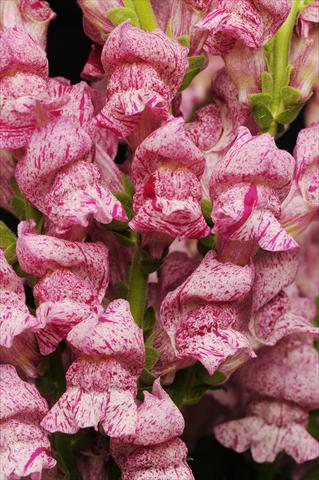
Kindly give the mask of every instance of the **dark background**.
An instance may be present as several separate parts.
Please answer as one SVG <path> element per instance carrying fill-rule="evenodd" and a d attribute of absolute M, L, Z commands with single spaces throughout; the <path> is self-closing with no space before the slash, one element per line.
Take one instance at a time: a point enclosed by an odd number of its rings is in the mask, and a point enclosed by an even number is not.
<path fill-rule="evenodd" d="M 48 36 L 47 51 L 50 68 L 50 76 L 62 76 L 70 79 L 73 84 L 81 80 L 80 75 L 89 53 L 92 41 L 85 36 L 82 26 L 82 13 L 75 0 L 48 0 L 51 7 L 57 14 L 57 18 L 50 25 Z M 195 450 L 190 453 L 189 463 L 194 473 L 196 480 L 262 480 L 291 478 L 289 474 L 287 476 L 281 473 L 273 475 L 273 465 L 257 465 L 253 463 L 249 454 L 241 455 L 224 448 L 214 440 L 213 435 L 202 437 Z M 302 113 L 285 134 L 277 142 L 278 146 L 292 153 L 298 132 L 303 126 Z M 0 209 L 0 218 L 4 220 L 15 231 L 17 224 L 16 218 Z"/>

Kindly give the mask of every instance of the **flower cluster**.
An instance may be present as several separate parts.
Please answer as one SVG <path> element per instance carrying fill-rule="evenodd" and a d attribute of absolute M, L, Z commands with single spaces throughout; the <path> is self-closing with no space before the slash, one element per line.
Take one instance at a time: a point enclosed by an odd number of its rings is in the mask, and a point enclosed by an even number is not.
<path fill-rule="evenodd" d="M 56 15 L 45 0 L 2 0 L 0 7 L 0 208 L 16 220 L 11 228 L 0 220 L 0 480 L 80 479 L 165 480 L 195 480 L 188 461 L 197 439 L 194 417 L 199 415 L 220 444 L 241 453 L 249 449 L 255 463 L 274 463 L 273 468 L 287 468 L 319 458 L 319 444 L 312 423 L 318 422 L 319 394 L 318 322 L 316 300 L 319 294 L 319 120 L 314 108 L 318 101 L 318 1 L 300 0 L 79 0 L 85 34 L 94 42 L 79 83 L 73 85 L 64 77 L 50 78 L 46 47 L 47 28 Z M 277 146 L 275 139 L 284 133 L 306 103 L 306 127 L 299 131 L 293 155 Z M 205 400 L 210 409 L 195 406 Z M 192 416 L 186 408 L 195 403 Z"/>

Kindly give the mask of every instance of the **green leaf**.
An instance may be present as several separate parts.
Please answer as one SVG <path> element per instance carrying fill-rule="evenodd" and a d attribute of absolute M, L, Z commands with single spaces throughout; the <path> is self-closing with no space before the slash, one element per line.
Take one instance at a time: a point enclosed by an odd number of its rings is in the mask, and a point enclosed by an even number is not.
<path fill-rule="evenodd" d="M 125 7 L 121 7 L 119 8 L 112 8 L 107 11 L 107 17 L 111 22 L 114 26 L 116 26 L 120 24 L 124 21 L 129 20 L 132 26 L 139 27 L 139 20 L 135 10 Z"/>
<path fill-rule="evenodd" d="M 159 351 L 152 347 L 146 346 L 145 351 L 146 356 L 145 357 L 145 368 L 150 371 L 156 364 L 160 356 Z"/>
<path fill-rule="evenodd" d="M 170 18 L 167 23 L 166 34 L 168 37 L 172 39 L 174 35 L 173 36 L 172 21 Z"/>
<path fill-rule="evenodd" d="M 144 368 L 140 377 L 139 378 L 139 384 L 142 385 L 142 390 L 146 386 L 152 385 L 154 381 L 156 378 L 148 369 Z"/>
<path fill-rule="evenodd" d="M 216 371 L 211 377 L 210 375 L 210 380 L 209 384 L 213 386 L 218 385 L 220 385 L 224 383 L 226 379 L 226 377 L 222 372 Z"/>
<path fill-rule="evenodd" d="M 20 220 L 26 220 L 30 219 L 35 220 L 39 231 L 41 234 L 41 230 L 43 223 L 43 217 L 41 213 L 27 200 L 21 192 L 17 183 L 13 176 L 11 179 L 11 186 L 15 194 L 11 201 L 11 205 Z"/>
<path fill-rule="evenodd" d="M 274 51 L 273 47 L 274 43 L 274 36 L 264 47 L 264 54 L 268 70 L 272 72 L 274 60 Z"/>
<path fill-rule="evenodd" d="M 272 100 L 272 96 L 270 94 L 266 93 L 258 93 L 254 94 L 249 94 L 248 97 L 249 101 L 252 106 L 263 105 L 269 106 L 270 105 Z"/>
<path fill-rule="evenodd" d="M 206 199 L 203 199 L 201 202 L 201 207 L 202 213 L 204 217 L 207 224 L 211 227 L 213 227 L 213 223 L 211 217 L 212 208 L 212 204 L 210 200 Z"/>
<path fill-rule="evenodd" d="M 142 249 L 140 249 L 142 257 L 141 263 L 142 271 L 147 274 L 149 274 L 158 270 L 161 266 L 164 260 L 168 253 L 168 248 L 164 248 L 161 258 L 154 260 L 150 259 L 149 253 L 146 251 Z"/>
<path fill-rule="evenodd" d="M 132 0 L 122 0 L 122 4 L 123 2 L 124 7 L 129 8 L 133 10 L 134 10 L 134 1 Z"/>
<path fill-rule="evenodd" d="M 159 351 L 151 346 L 153 334 L 145 341 L 145 366 L 139 378 L 138 382 L 140 394 L 139 397 L 140 400 L 143 394 L 143 390 L 148 389 L 152 385 L 156 378 L 151 372 L 151 370 L 156 364 L 160 356 Z"/>
<path fill-rule="evenodd" d="M 147 308 L 145 312 L 143 324 L 143 328 L 144 332 L 148 332 L 152 330 L 154 326 L 156 319 L 155 311 L 153 307 L 151 307 L 151 306 Z"/>
<path fill-rule="evenodd" d="M 133 201 L 132 197 L 123 192 L 113 192 L 114 196 L 120 201 L 126 213 L 129 220 L 131 220 L 132 219 L 134 215 L 133 206 Z"/>
<path fill-rule="evenodd" d="M 181 46 L 184 46 L 189 48 L 190 44 L 190 36 L 188 35 L 184 35 L 177 37 L 177 39 L 176 39 Z"/>
<path fill-rule="evenodd" d="M 207 391 L 207 386 L 205 385 L 197 385 L 190 390 L 184 398 L 183 401 L 183 405 L 190 405 L 197 404 L 203 396 Z"/>
<path fill-rule="evenodd" d="M 256 120 L 256 121 L 260 127 L 260 128 L 265 129 L 269 127 L 273 121 L 273 116 L 271 112 L 267 106 L 262 104 L 258 104 L 253 107 L 253 113 Z"/>
<path fill-rule="evenodd" d="M 113 221 L 108 224 L 104 224 L 103 227 L 107 230 L 119 232 L 127 231 L 128 229 L 128 223 L 126 222 L 122 222 L 115 220 L 111 220 Z"/>
<path fill-rule="evenodd" d="M 136 245 L 136 241 L 137 237 L 135 233 L 135 232 L 128 231 L 126 232 L 118 232 L 114 231 L 113 233 L 114 235 L 121 244 L 127 247 L 131 247 Z"/>
<path fill-rule="evenodd" d="M 212 375 L 210 375 L 206 369 L 201 363 L 197 362 L 193 367 L 196 380 L 197 384 L 205 384 L 210 386 L 214 386 L 222 384 L 226 380 L 226 376 L 221 372 L 217 371 Z"/>
<path fill-rule="evenodd" d="M 301 91 L 298 89 L 291 86 L 287 86 L 283 87 L 281 92 L 283 101 L 285 106 L 288 107 L 296 104 L 298 101 L 301 95 Z"/>
<path fill-rule="evenodd" d="M 273 90 L 273 80 L 272 76 L 269 72 L 265 71 L 263 73 L 262 71 L 261 78 L 262 92 L 266 94 L 268 94 L 272 96 Z"/>
<path fill-rule="evenodd" d="M 160 267 L 162 263 L 162 259 L 158 259 L 160 260 L 141 260 L 141 265 L 143 272 L 149 274 L 158 270 Z"/>
<path fill-rule="evenodd" d="M 189 64 L 188 70 L 187 71 L 183 79 L 180 87 L 180 91 L 181 91 L 187 88 L 195 76 L 202 70 L 206 63 L 206 56 L 204 55 L 201 55 L 197 56 L 192 56 L 188 58 Z"/>
<path fill-rule="evenodd" d="M 3 221 L 0 221 L 0 247 L 4 252 L 5 257 L 8 262 L 8 263 L 13 264 L 17 261 L 16 252 L 16 238 L 15 234 L 11 231 Z"/>
<path fill-rule="evenodd" d="M 292 72 L 294 67 L 290 64 L 288 64 L 286 70 L 286 86 L 288 86 L 290 82 Z"/>
<path fill-rule="evenodd" d="M 197 248 L 200 254 L 204 256 L 209 251 L 213 249 L 215 245 L 215 236 L 212 234 L 209 235 L 201 239 L 197 242 Z"/>
<path fill-rule="evenodd" d="M 221 372 L 217 372 L 213 375 L 209 375 L 204 366 L 197 361 L 193 366 L 182 370 L 178 371 L 175 376 L 174 382 L 166 388 L 175 404 L 180 407 L 184 404 L 192 404 L 197 403 L 206 391 L 224 388 L 220 385 L 227 379 Z"/>
<path fill-rule="evenodd" d="M 133 198 L 135 191 L 134 187 L 129 177 L 123 173 L 122 174 L 122 180 L 125 192 L 129 197 Z"/>
<path fill-rule="evenodd" d="M 304 105 L 298 105 L 287 109 L 279 114 L 278 116 L 277 114 L 276 120 L 277 122 L 283 125 L 287 125 L 293 122 L 297 117 L 301 110 L 303 106 Z"/>

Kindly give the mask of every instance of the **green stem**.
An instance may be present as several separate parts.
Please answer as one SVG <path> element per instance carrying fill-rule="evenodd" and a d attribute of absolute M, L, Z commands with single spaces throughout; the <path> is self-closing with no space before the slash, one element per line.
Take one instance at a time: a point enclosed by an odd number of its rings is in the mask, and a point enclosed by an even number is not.
<path fill-rule="evenodd" d="M 141 258 L 141 254 L 137 246 L 136 251 L 131 265 L 129 283 L 128 295 L 128 299 L 130 306 L 132 315 L 136 323 L 141 327 L 143 326 L 144 315 L 146 298 L 147 282 L 148 275 L 143 271 L 142 267 Z"/>
<path fill-rule="evenodd" d="M 150 0 L 133 0 L 135 10 L 139 19 L 140 25 L 142 29 L 149 31 L 156 30 L 154 29 L 158 28 L 156 18 L 153 11 Z"/>
<path fill-rule="evenodd" d="M 54 440 L 55 448 L 59 453 L 63 460 L 63 462 L 67 468 L 69 476 L 68 475 L 69 480 L 80 480 L 80 476 L 77 467 L 73 448 L 71 440 L 71 436 L 57 431 L 54 435 Z"/>
<path fill-rule="evenodd" d="M 289 15 L 284 23 L 278 31 L 274 39 L 274 57 L 273 80 L 274 81 L 273 94 L 272 110 L 275 115 L 279 113 L 283 105 L 282 104 L 281 90 L 286 81 L 289 53 L 291 39 L 293 30 L 297 16 L 303 6 L 303 0 L 293 0 L 291 10 Z"/>
<path fill-rule="evenodd" d="M 273 64 L 272 68 L 273 78 L 273 86 L 271 110 L 274 120 L 266 131 L 275 137 L 277 133 L 278 125 L 275 119 L 285 108 L 282 97 L 282 88 L 288 83 L 287 80 L 289 60 L 289 53 L 293 31 L 297 16 L 305 8 L 306 4 L 305 0 L 293 0 L 290 12 L 286 20 L 275 35 L 273 42 Z"/>

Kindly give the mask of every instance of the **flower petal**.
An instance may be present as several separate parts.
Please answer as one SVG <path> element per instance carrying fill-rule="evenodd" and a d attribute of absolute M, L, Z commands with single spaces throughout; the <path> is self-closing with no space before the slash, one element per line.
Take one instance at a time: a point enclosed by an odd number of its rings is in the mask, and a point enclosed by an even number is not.
<path fill-rule="evenodd" d="M 144 346 L 142 330 L 137 326 L 132 317 L 127 300 L 119 299 L 110 303 L 104 313 L 98 316 L 93 316 L 83 321 L 71 330 L 68 336 L 68 341 L 77 349 L 88 355 L 104 355 L 113 356 L 128 364 L 130 368 L 140 370 L 144 365 Z"/>

